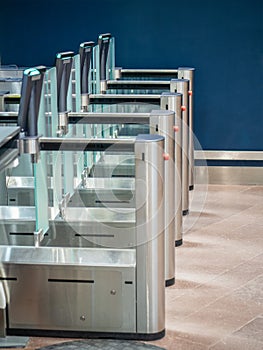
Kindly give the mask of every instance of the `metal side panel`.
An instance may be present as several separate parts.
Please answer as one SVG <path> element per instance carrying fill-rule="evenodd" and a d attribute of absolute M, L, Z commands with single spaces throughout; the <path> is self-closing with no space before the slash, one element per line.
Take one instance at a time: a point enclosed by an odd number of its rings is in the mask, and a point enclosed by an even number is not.
<path fill-rule="evenodd" d="M 195 166 L 195 173 L 196 183 L 203 183 L 208 180 L 209 184 L 234 185 L 263 185 L 263 167 L 246 167 L 242 166 L 240 167 L 234 166 L 236 167 L 226 166 L 211 166 L 207 167 L 199 166 Z M 204 174 L 208 171 L 208 178 L 207 180 L 207 175 Z"/>
<path fill-rule="evenodd" d="M 91 262 L 95 255 L 83 254 L 82 258 L 87 262 L 82 267 L 80 252 L 78 264 L 64 264 L 64 260 L 70 263 L 70 255 L 61 255 L 58 262 L 47 265 L 32 264 L 2 263 L 1 276 L 4 282 L 8 306 L 9 329 L 56 330 L 75 331 L 120 332 L 136 332 L 136 308 L 135 253 L 130 250 L 119 252 L 112 250 L 104 251 L 104 256 L 101 260 L 97 249 L 96 256 L 98 261 Z"/>
<path fill-rule="evenodd" d="M 43 240 L 42 246 L 55 247 L 83 247 L 98 246 L 116 248 L 124 248 L 135 246 L 135 213 L 133 208 L 110 208 L 67 208 L 65 212 L 65 221 L 57 216 L 56 220 L 50 221 L 50 228 Z M 30 246 L 34 245 L 34 239 L 33 235 L 34 229 L 34 207 L 29 208 L 23 207 L 0 207 L 0 245 L 7 245 Z"/>
<path fill-rule="evenodd" d="M 137 327 L 139 333 L 155 333 L 163 331 L 165 327 L 165 248 L 164 231 L 165 227 L 164 212 L 164 162 L 163 158 L 164 146 L 164 138 L 156 135 L 150 135 L 151 138 L 158 137 L 160 141 L 155 143 L 138 143 L 136 149 L 136 206 L 137 264 L 137 280 L 141 283 L 137 283 Z"/>
<path fill-rule="evenodd" d="M 263 151 L 231 151 L 223 150 L 209 151 L 211 150 L 199 151 L 195 150 L 195 160 L 204 163 L 201 165 L 197 165 L 195 169 L 195 177 L 197 183 L 222 184 L 241 185 L 263 185 L 263 166 L 262 168 L 263 155 Z M 207 166 L 206 161 L 224 162 L 229 161 L 233 164 L 211 165 Z M 242 166 L 238 162 L 243 162 Z M 252 167 L 251 163 L 255 163 Z M 232 165 L 235 163 L 236 161 L 236 165 Z"/>

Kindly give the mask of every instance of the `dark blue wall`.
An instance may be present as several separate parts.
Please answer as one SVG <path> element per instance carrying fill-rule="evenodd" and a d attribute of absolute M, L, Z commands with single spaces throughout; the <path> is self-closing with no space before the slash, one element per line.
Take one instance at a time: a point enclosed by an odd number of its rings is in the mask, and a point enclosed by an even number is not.
<path fill-rule="evenodd" d="M 116 37 L 116 64 L 126 68 L 175 68 L 183 65 L 196 67 L 195 96 L 195 133 L 204 149 L 263 150 L 263 58 L 263 0 L 190 0 L 186 1 L 170 0 L 103 0 L 99 1 L 81 0 L 22 0 L 3 1 L 0 10 L 0 50 L 3 64 L 15 63 L 19 65 L 31 66 L 41 64 L 50 65 L 54 63 L 55 53 L 62 50 L 78 50 L 79 42 L 87 40 L 96 40 L 99 33 L 109 31 Z"/>

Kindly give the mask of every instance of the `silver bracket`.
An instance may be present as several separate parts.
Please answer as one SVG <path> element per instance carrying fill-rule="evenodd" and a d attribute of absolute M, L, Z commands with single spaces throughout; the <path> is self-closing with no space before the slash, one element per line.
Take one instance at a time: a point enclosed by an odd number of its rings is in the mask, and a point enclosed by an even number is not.
<path fill-rule="evenodd" d="M 59 214 L 62 219 L 65 220 L 66 215 L 65 214 L 65 210 L 66 212 L 67 205 L 70 199 L 70 193 L 66 193 L 63 197 L 59 204 Z"/>
<path fill-rule="evenodd" d="M 44 233 L 43 229 L 38 230 L 40 231 L 35 231 L 34 234 L 34 243 L 35 247 L 39 247 L 44 237 Z"/>
<path fill-rule="evenodd" d="M 81 97 L 81 112 L 86 112 L 88 111 L 89 101 L 89 94 L 82 94 Z"/>
<path fill-rule="evenodd" d="M 69 111 L 65 111 L 67 112 L 60 112 L 58 115 L 58 125 L 57 136 L 60 137 L 67 134 L 68 132 L 68 115 Z"/>
<path fill-rule="evenodd" d="M 101 94 L 105 94 L 107 90 L 107 81 L 106 80 L 102 80 L 101 82 L 100 80 L 100 90 Z"/>
<path fill-rule="evenodd" d="M 36 163 L 39 159 L 40 151 L 40 145 L 39 140 L 40 136 L 35 136 L 37 137 L 21 137 L 18 141 L 18 146 L 19 154 L 30 154 L 32 157 L 32 163 Z"/>
<path fill-rule="evenodd" d="M 87 184 L 87 179 L 89 175 L 90 171 L 89 167 L 88 167 L 84 168 L 84 169 L 81 174 L 81 186 L 84 188 L 86 188 Z"/>
<path fill-rule="evenodd" d="M 117 80 L 121 79 L 122 74 L 121 70 L 122 72 L 122 68 L 120 67 L 115 67 L 114 74 L 115 79 Z"/>

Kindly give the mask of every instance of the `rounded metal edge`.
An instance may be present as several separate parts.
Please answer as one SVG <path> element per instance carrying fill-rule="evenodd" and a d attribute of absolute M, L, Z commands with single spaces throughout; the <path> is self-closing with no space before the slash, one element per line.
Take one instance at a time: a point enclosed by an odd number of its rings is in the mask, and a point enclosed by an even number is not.
<path fill-rule="evenodd" d="M 137 143 L 138 142 L 157 142 L 161 141 L 165 139 L 164 136 L 157 134 L 141 134 L 137 135 L 135 139 Z"/>
<path fill-rule="evenodd" d="M 193 67 L 178 67 L 178 70 L 183 70 L 194 71 L 197 69 Z"/>

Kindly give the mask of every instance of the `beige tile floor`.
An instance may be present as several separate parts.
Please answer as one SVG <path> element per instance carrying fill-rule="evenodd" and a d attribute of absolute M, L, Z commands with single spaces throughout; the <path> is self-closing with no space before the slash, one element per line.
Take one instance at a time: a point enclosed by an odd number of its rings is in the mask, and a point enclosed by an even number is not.
<path fill-rule="evenodd" d="M 166 336 L 162 339 L 151 343 L 169 350 L 201 350 L 205 349 L 218 350 L 224 349 L 237 350 L 252 350 L 263 349 L 263 187 L 255 186 L 235 186 L 211 185 L 207 186 L 197 186 L 195 190 L 191 195 L 191 212 L 184 220 L 184 242 L 183 246 L 176 248 L 176 263 L 177 269 L 175 285 L 166 289 Z M 25 350 L 32 350 L 42 346 L 64 341 L 66 339 L 48 338 L 35 338 L 31 337 Z"/>

